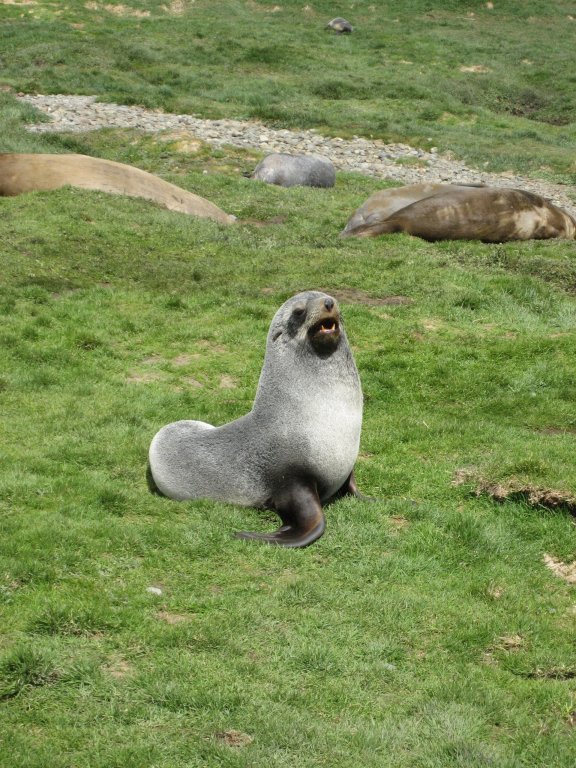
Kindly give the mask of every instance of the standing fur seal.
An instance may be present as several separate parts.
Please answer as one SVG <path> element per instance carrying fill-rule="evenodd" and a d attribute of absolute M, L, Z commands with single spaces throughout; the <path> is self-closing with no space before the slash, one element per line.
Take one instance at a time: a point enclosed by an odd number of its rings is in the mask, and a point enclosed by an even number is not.
<path fill-rule="evenodd" d="M 358 495 L 353 472 L 359 448 L 363 404 L 360 380 L 342 323 L 338 305 L 332 297 L 316 290 L 297 294 L 283 304 L 273 318 L 268 335 L 265 357 L 252 410 L 243 417 L 219 427 L 196 421 L 179 421 L 163 427 L 153 438 L 149 452 L 149 469 L 153 482 L 160 493 L 176 500 L 207 498 L 247 506 L 274 509 L 283 521 L 275 533 L 238 532 L 235 536 L 287 547 L 305 547 L 320 537 L 326 526 L 321 504 L 347 494 Z"/>
<path fill-rule="evenodd" d="M 121 163 L 79 154 L 30 154 L 0 153 L 0 196 L 12 196 L 27 192 L 53 190 L 68 185 L 81 188 L 143 198 L 154 202 L 172 210 L 199 217 L 212 219 L 222 224 L 230 224 L 235 221 L 235 217 L 226 213 L 211 202 L 143 170 Z"/>
<path fill-rule="evenodd" d="M 342 237 L 355 236 L 364 237 L 403 231 L 430 241 L 464 239 L 473 239 L 488 242 L 502 242 L 517 240 L 559 238 L 574 239 L 576 235 L 576 219 L 544 198 L 524 190 L 471 185 L 419 184 L 377 191 L 354 213 L 341 233 Z"/>
<path fill-rule="evenodd" d="M 251 178 L 286 187 L 297 186 L 332 187 L 335 183 L 335 170 L 331 161 L 327 158 L 320 155 L 292 155 L 284 153 L 273 153 L 264 158 L 257 166 L 252 174 Z"/>

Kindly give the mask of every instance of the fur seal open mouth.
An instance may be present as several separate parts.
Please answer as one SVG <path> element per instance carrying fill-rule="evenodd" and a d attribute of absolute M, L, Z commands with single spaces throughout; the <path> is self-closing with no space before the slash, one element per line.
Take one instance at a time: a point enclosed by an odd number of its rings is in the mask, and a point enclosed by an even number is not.
<path fill-rule="evenodd" d="M 309 328 L 308 334 L 311 341 L 314 346 L 331 347 L 335 347 L 339 341 L 340 335 L 340 328 L 339 317 L 336 310 L 330 310 Z"/>

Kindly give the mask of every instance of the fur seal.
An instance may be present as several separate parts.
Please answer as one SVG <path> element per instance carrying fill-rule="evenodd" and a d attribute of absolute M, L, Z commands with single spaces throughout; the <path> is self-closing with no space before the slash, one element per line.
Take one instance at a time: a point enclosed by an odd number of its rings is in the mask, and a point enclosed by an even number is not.
<path fill-rule="evenodd" d="M 502 242 L 517 240 L 559 238 L 574 239 L 576 235 L 576 220 L 566 212 L 540 196 L 524 190 L 473 185 L 419 184 L 378 191 L 365 201 L 354 213 L 341 233 L 342 237 L 356 236 L 363 237 L 398 232 L 404 232 L 430 241 L 463 239 L 480 240 L 486 242 Z"/>
<path fill-rule="evenodd" d="M 133 166 L 79 154 L 24 154 L 0 153 L 0 196 L 14 196 L 25 192 L 53 190 L 68 185 L 81 188 L 143 198 L 157 203 L 171 210 L 214 220 L 222 224 L 230 224 L 236 219 L 205 199 Z"/>
<path fill-rule="evenodd" d="M 329 28 L 335 31 L 340 34 L 344 33 L 347 34 L 353 32 L 353 26 L 347 21 L 344 18 L 338 17 L 331 20 L 326 26 L 327 30 Z"/>
<path fill-rule="evenodd" d="M 330 295 L 315 291 L 307 291 L 290 298 L 276 312 L 268 333 L 265 357 L 252 410 L 241 418 L 219 427 L 196 421 L 179 421 L 163 427 L 153 438 L 149 452 L 149 472 L 156 489 L 162 494 L 176 500 L 207 498 L 241 505 L 275 510 L 281 519 L 282 526 L 273 533 L 238 532 L 237 537 L 288 547 L 305 547 L 324 533 L 325 523 L 322 504 L 347 494 L 358 495 L 353 470 L 359 448 L 363 404 L 360 380 L 342 323 L 338 304 Z"/>
<path fill-rule="evenodd" d="M 292 155 L 284 153 L 274 153 L 265 157 L 257 166 L 250 178 L 285 187 L 300 186 L 325 187 L 333 187 L 335 183 L 335 170 L 331 161 L 327 158 L 320 155 Z"/>

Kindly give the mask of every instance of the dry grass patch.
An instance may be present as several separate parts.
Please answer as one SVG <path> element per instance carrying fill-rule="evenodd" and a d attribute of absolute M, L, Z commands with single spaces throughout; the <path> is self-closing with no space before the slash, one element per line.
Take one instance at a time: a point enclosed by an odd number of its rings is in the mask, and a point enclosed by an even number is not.
<path fill-rule="evenodd" d="M 571 563 L 565 563 L 557 559 L 550 555 L 545 553 L 543 556 L 544 563 L 557 577 L 562 579 L 569 584 L 576 584 L 576 561 L 572 561 Z"/>
<path fill-rule="evenodd" d="M 129 16 L 139 18 L 150 17 L 150 11 L 144 11 L 127 6 L 123 4 L 115 5 L 97 3 L 97 2 L 90 1 L 85 4 L 85 8 L 88 10 L 101 11 L 105 11 L 112 14 L 125 17 Z"/>

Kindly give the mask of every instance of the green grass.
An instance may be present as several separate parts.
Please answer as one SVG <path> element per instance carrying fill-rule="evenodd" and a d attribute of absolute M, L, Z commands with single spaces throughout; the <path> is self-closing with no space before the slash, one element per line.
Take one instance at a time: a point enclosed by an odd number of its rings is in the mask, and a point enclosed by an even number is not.
<path fill-rule="evenodd" d="M 206 197 L 239 218 L 230 228 L 176 214 L 142 201 L 68 189 L 1 200 L 0 369 L 0 730 L 0 766 L 33 768 L 189 768 L 195 766 L 307 766 L 416 768 L 574 766 L 576 679 L 574 588 L 545 567 L 544 554 L 570 564 L 576 557 L 573 499 L 576 494 L 575 437 L 576 250 L 573 242 L 551 241 L 490 245 L 463 241 L 432 244 L 402 235 L 363 241 L 337 238 L 349 215 L 382 182 L 341 173 L 333 190 L 271 188 L 243 177 L 258 155 L 231 148 L 182 153 L 176 143 L 116 130 L 76 136 L 33 136 L 23 130 L 35 113 L 4 92 L 0 97 L 1 146 L 9 151 L 75 151 L 132 163 Z M 221 424 L 249 411 L 255 393 L 269 321 L 285 297 L 308 287 L 339 294 L 365 393 L 365 415 L 357 474 L 360 489 L 379 501 L 341 500 L 327 509 L 327 534 L 304 551 L 279 550 L 232 539 L 235 529 L 271 530 L 275 515 L 213 502 L 177 503 L 148 494 L 145 477 L 147 447 L 159 426 L 183 417 Z M 119 17 L 69 2 L 57 17 L 53 5 L 1 6 L 5 38 L 21 53 L 12 61 L 4 47 L 2 77 L 21 90 L 36 76 L 39 91 L 99 92 L 102 97 L 160 105 L 202 113 L 255 116 L 219 93 L 229 74 L 229 93 L 248 69 L 279 69 L 276 81 L 288 104 L 313 81 L 312 47 L 295 63 L 304 35 L 366 81 L 378 76 L 363 58 L 378 36 L 368 3 L 353 9 L 314 4 L 314 25 L 290 2 L 273 14 L 256 4 L 221 4 L 230 11 L 216 15 L 202 2 L 187 5 L 185 16 L 169 16 L 158 3 L 131 3 L 131 8 L 152 9 L 151 18 Z M 516 46 L 536 33 L 527 17 L 543 13 L 537 3 L 509 3 L 498 22 L 476 4 L 446 3 L 385 8 L 382 57 L 450 59 L 457 41 L 487 49 L 498 89 L 507 53 L 497 41 L 507 28 Z M 177 74 L 187 32 L 194 57 L 203 46 L 214 78 L 213 95 L 179 87 L 170 102 L 149 73 L 162 66 L 172 36 Z M 478 96 L 477 120 L 504 148 L 523 118 L 491 112 Z M 544 123 L 544 113 L 529 119 L 545 151 L 558 158 L 557 136 L 574 126 Z M 330 91 L 342 108 L 324 112 L 327 132 L 368 99 L 350 101 L 339 79 Z M 567 4 L 553 2 L 540 26 L 541 40 L 566 24 Z M 470 144 L 471 128 L 452 123 L 445 146 L 481 154 L 483 147 Z M 554 509 L 520 500 L 525 489 L 557 491 L 567 504 Z M 359 27 L 349 39 L 324 34 L 321 23 L 339 13 Z M 250 20 L 254 34 L 235 35 L 234 62 L 244 55 L 245 69 L 225 70 L 227 37 Z M 537 168 L 537 154 L 520 140 L 508 148 L 516 168 Z M 560 37 L 541 61 L 543 90 L 554 100 L 549 68 L 565 46 Z M 119 68 L 119 49 L 147 51 L 148 75 L 141 64 Z M 493 35 L 472 37 L 469 25 L 482 21 Z M 502 504 L 490 497 L 490 485 L 511 491 Z M 357 110 L 363 132 L 370 133 L 371 110 Z M 244 97 L 257 84 L 244 76 Z M 409 113 L 409 96 L 397 105 Z"/>
<path fill-rule="evenodd" d="M 571 28 L 576 24 L 572 2 L 503 2 L 490 9 L 478 2 L 347 3 L 340 10 L 356 26 L 353 35 L 339 36 L 323 28 L 335 11 L 333 3 L 323 0 L 303 9 L 302 3 L 290 0 L 280 5 L 222 0 L 216 13 L 212 0 L 164 2 L 160 0 L 120 5 L 72 0 L 64 5 L 40 0 L 35 4 L 1 6 L 3 25 L 1 83 L 24 92 L 97 94 L 102 99 L 206 116 L 255 118 L 276 126 L 316 128 L 331 135 L 363 135 L 452 151 L 474 166 L 496 171 L 515 170 L 573 184 L 576 177 L 574 159 L 576 95 Z"/>

